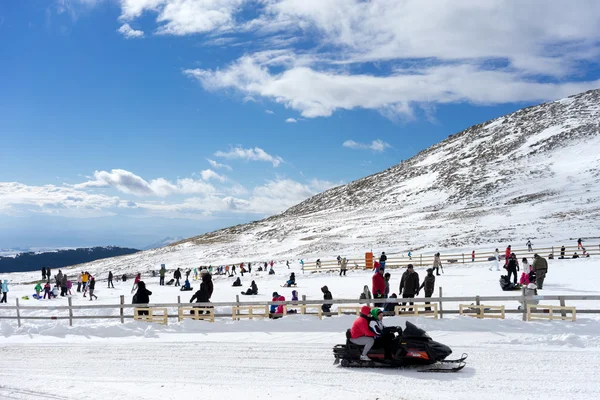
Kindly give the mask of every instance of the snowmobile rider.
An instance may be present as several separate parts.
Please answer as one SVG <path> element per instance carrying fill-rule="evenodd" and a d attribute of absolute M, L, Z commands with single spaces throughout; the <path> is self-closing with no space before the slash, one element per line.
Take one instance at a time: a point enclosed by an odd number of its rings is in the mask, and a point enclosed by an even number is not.
<path fill-rule="evenodd" d="M 371 328 L 369 324 L 371 320 L 370 314 L 371 310 L 369 306 L 363 306 L 360 311 L 360 315 L 354 322 L 351 328 L 350 341 L 355 344 L 364 346 L 360 359 L 363 361 L 370 361 L 370 359 L 367 355 L 370 350 L 373 346 L 375 342 L 376 333 Z"/>
<path fill-rule="evenodd" d="M 394 334 L 386 330 L 382 320 L 384 315 L 381 309 L 375 308 L 371 310 L 371 315 L 372 319 L 369 323 L 370 329 L 376 333 L 375 343 L 373 347 L 378 348 L 384 348 L 384 359 L 388 360 L 392 360 L 392 350 L 393 344 L 392 342 L 395 337 Z"/>

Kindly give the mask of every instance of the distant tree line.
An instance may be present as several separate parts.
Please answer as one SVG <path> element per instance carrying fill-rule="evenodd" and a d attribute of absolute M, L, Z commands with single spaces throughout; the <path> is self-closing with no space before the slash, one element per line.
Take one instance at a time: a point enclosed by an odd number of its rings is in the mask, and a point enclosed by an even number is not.
<path fill-rule="evenodd" d="M 93 261 L 118 256 L 131 254 L 141 251 L 136 249 L 109 246 L 105 247 L 81 248 L 40 253 L 29 252 L 21 253 L 13 257 L 0 257 L 0 272 L 18 272 L 39 270 L 43 267 L 50 267 L 54 269 Z"/>

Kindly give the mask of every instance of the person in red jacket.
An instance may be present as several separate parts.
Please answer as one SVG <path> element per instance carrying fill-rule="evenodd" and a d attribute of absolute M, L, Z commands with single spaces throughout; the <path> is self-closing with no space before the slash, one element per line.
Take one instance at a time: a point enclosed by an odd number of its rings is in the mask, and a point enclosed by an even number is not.
<path fill-rule="evenodd" d="M 510 259 L 512 251 L 511 249 L 511 245 L 508 245 L 505 251 L 505 268 Z"/>
<path fill-rule="evenodd" d="M 376 333 L 369 326 L 371 310 L 369 306 L 363 306 L 360 311 L 360 315 L 354 322 L 350 331 L 350 341 L 355 344 L 364 346 L 360 359 L 364 361 L 369 361 L 370 359 L 367 355 L 370 350 L 374 345 Z"/>
<path fill-rule="evenodd" d="M 386 288 L 383 269 L 379 268 L 374 274 L 372 278 L 372 293 L 374 299 L 380 299 L 385 297 L 385 288 Z M 380 307 L 381 305 L 375 302 L 375 307 Z"/>

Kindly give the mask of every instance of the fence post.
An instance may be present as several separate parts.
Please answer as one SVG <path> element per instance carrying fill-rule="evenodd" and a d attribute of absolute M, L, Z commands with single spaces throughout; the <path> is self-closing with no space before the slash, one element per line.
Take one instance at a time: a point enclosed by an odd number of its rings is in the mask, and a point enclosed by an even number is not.
<path fill-rule="evenodd" d="M 561 307 L 565 307 L 565 300 L 563 296 L 559 296 L 560 305 Z M 564 319 L 566 317 L 566 313 L 564 309 L 561 309 L 561 317 Z"/>
<path fill-rule="evenodd" d="M 484 311 L 482 309 L 478 308 L 477 313 L 478 317 L 484 318 L 483 317 Z M 480 296 L 478 295 L 476 295 L 476 305 L 480 306 Z"/>
<path fill-rule="evenodd" d="M 181 304 L 180 295 L 178 295 L 177 298 L 178 307 L 177 308 L 177 313 L 179 317 L 180 307 L 181 309 Z M 167 313 L 168 315 L 168 312 Z"/>
<path fill-rule="evenodd" d="M 420 262 L 419 266 L 422 267 L 423 266 L 422 257 L 423 257 L 421 253 L 420 258 Z"/>
<path fill-rule="evenodd" d="M 72 298 L 70 297 L 68 297 L 69 315 L 69 326 L 72 327 L 73 319 L 72 301 Z"/>
<path fill-rule="evenodd" d="M 440 319 L 443 319 L 443 303 L 441 297 L 442 299 L 442 287 L 439 287 L 439 298 L 440 296 L 439 305 L 439 311 Z"/>
<path fill-rule="evenodd" d="M 301 314 L 305 314 L 306 312 L 306 295 L 302 295 L 302 301 L 301 310 Z"/>
<path fill-rule="evenodd" d="M 120 311 L 121 323 L 124 323 L 124 307 L 123 309 L 124 301 L 124 295 L 121 295 L 120 298 Z"/>
<path fill-rule="evenodd" d="M 523 312 L 522 319 L 523 321 L 527 321 L 527 307 L 528 309 L 527 300 L 525 294 L 525 288 L 523 288 L 522 291 L 522 302 Z"/>
<path fill-rule="evenodd" d="M 463 252 L 462 257 L 462 263 L 464 264 L 465 263 L 464 254 Z"/>
<path fill-rule="evenodd" d="M 17 314 L 18 327 L 20 328 L 21 326 L 20 312 L 19 305 L 19 299 L 17 296 L 16 301 L 17 310 L 16 308 Z"/>

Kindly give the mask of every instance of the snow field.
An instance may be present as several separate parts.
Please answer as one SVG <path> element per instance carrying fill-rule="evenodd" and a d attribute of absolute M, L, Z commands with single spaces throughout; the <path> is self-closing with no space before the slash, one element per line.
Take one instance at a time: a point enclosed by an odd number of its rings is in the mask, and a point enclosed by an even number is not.
<path fill-rule="evenodd" d="M 75 320 L 72 328 L 67 321 L 25 320 L 19 329 L 15 320 L 0 320 L 0 359 L 4 368 L 0 369 L 0 398 L 19 399 L 61 398 L 66 399 L 197 399 L 320 399 L 481 399 L 600 399 L 600 314 L 579 314 L 577 322 L 521 322 L 520 315 L 508 314 L 506 320 L 481 320 L 453 315 L 441 319 L 391 317 L 384 320 L 387 325 L 402 325 L 407 319 L 426 329 L 434 339 L 451 346 L 456 357 L 469 352 L 467 367 L 457 374 L 425 374 L 410 370 L 346 369 L 333 365 L 332 346 L 345 341 L 344 332 L 354 321 L 354 315 L 320 319 L 314 316 L 291 315 L 279 320 L 243 320 L 217 319 L 215 323 L 187 320 L 180 323 L 171 319 L 168 326 L 116 320 Z M 599 295 L 597 284 L 600 272 L 594 258 L 573 260 L 550 260 L 543 295 Z M 443 286 L 444 296 L 490 296 L 515 295 L 519 292 L 502 292 L 497 281 L 501 272 L 489 271 L 487 264 L 446 266 L 444 275 L 437 277 L 436 287 Z M 322 299 L 320 287 L 327 284 L 335 298 L 357 298 L 365 284 L 371 286 L 371 271 L 349 271 L 346 278 L 332 273 L 304 274 L 295 267 L 299 293 L 310 299 Z M 242 278 L 243 288 L 230 286 L 234 279 L 215 276 L 214 302 L 231 301 L 255 279 L 260 294 L 248 300 L 270 300 L 274 290 L 289 299 L 292 288 L 281 288 L 290 271 L 278 264 L 275 276 L 257 272 Z M 132 281 L 115 283 L 116 289 L 105 289 L 105 282 L 97 282 L 98 301 L 90 302 L 76 293 L 72 298 L 74 304 L 117 304 L 122 293 L 129 303 Z M 153 295 L 152 302 L 175 302 L 178 294 L 185 303 L 194 292 L 180 292 L 178 288 L 158 286 L 158 278 L 143 277 Z M 47 315 L 55 305 L 66 305 L 66 298 L 49 301 L 20 301 L 24 305 L 48 305 L 48 310 L 22 311 L 32 315 Z M 9 303 L 14 304 L 14 296 L 32 295 L 33 284 L 10 286 Z M 392 274 L 391 291 L 397 293 L 402 270 L 388 270 Z M 566 304 L 599 309 L 600 301 L 570 302 Z M 11 273 L 10 280 L 21 281 L 26 277 Z M 86 314 L 105 313 L 109 310 L 86 310 Z M 0 315 L 15 314 L 0 307 Z M 75 315 L 84 315 L 84 310 L 75 310 Z M 517 302 L 505 304 L 516 309 Z M 416 270 L 423 277 L 424 267 Z"/>

